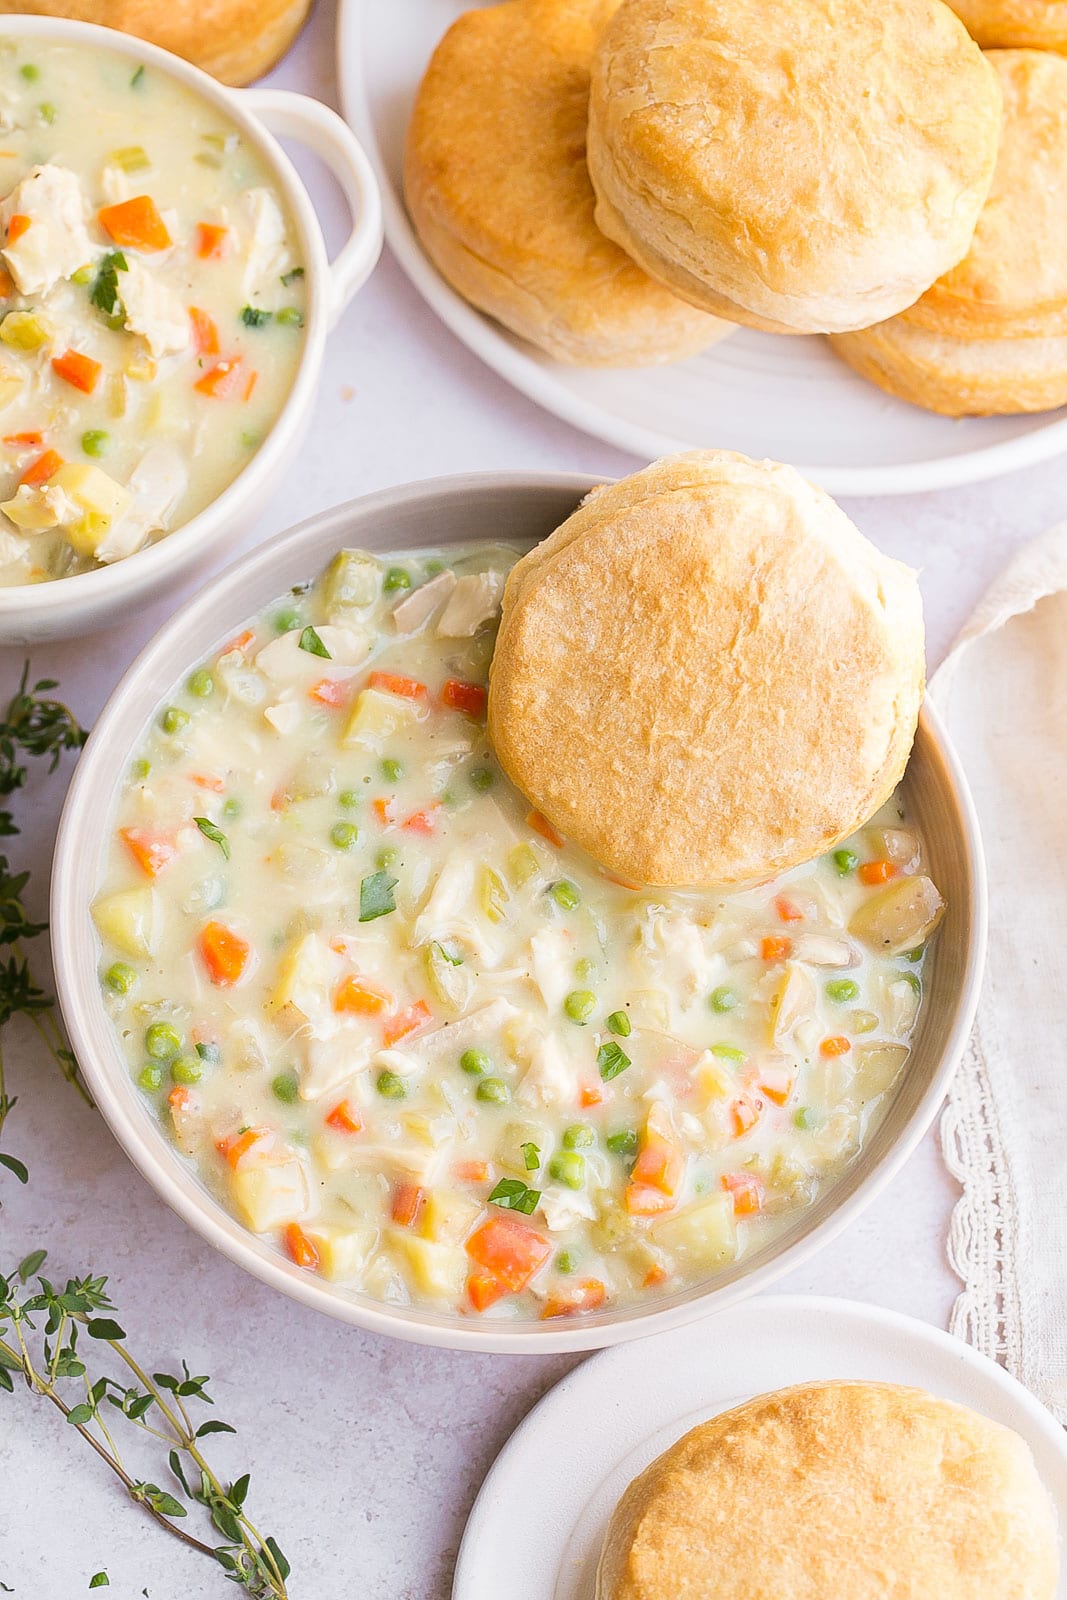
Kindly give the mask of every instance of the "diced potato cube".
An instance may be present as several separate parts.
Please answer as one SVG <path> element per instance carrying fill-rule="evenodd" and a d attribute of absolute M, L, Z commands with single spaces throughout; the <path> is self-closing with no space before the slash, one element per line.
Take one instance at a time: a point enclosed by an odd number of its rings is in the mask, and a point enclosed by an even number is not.
<path fill-rule="evenodd" d="M 50 500 L 39 487 L 20 485 L 12 499 L 0 505 L 0 511 L 16 526 L 26 531 L 41 531 L 57 526 L 58 514 Z"/>
<path fill-rule="evenodd" d="M 381 592 L 382 570 L 380 563 L 367 552 L 354 549 L 343 549 L 334 558 L 327 570 L 324 582 L 324 599 L 331 622 L 345 621 L 352 610 L 363 610 L 373 605 Z"/>
<path fill-rule="evenodd" d="M 360 692 L 355 701 L 341 739 L 342 747 L 362 746 L 377 747 L 385 739 L 393 736 L 417 720 L 411 703 L 398 696 L 367 688 Z"/>
<path fill-rule="evenodd" d="M 279 961 L 276 982 L 268 1000 L 268 1010 L 275 1014 L 296 1014 L 294 1020 L 312 1019 L 330 1009 L 329 993 L 340 972 L 340 959 L 316 933 L 306 933 L 293 940 Z"/>
<path fill-rule="evenodd" d="M 708 1104 L 732 1097 L 736 1093 L 737 1087 L 736 1081 L 724 1061 L 716 1057 L 709 1051 L 705 1051 L 695 1065 L 693 1077 L 704 1104 Z"/>
<path fill-rule="evenodd" d="M 466 1280 L 468 1261 L 464 1251 L 453 1245 L 435 1242 L 401 1229 L 395 1229 L 390 1232 L 390 1243 L 406 1270 L 415 1288 L 423 1294 L 453 1300 L 462 1292 Z"/>
<path fill-rule="evenodd" d="M 11 348 L 26 351 L 36 350 L 52 338 L 54 331 L 48 319 L 40 312 L 15 310 L 8 313 L 0 322 L 0 340 Z"/>
<path fill-rule="evenodd" d="M 254 1232 L 263 1233 L 306 1217 L 310 1204 L 309 1186 L 304 1168 L 298 1159 L 293 1158 L 276 1164 L 246 1166 L 234 1172 L 230 1180 L 233 1199 L 243 1219 Z"/>
<path fill-rule="evenodd" d="M 482 1207 L 477 1201 L 462 1192 L 443 1189 L 433 1189 L 427 1197 L 419 1217 L 419 1231 L 423 1237 L 433 1242 L 454 1245 L 461 1243 L 482 1213 Z"/>
<path fill-rule="evenodd" d="M 798 1027 L 814 1016 L 818 1002 L 818 991 L 814 977 L 805 967 L 793 962 L 787 964 L 785 981 L 771 1004 L 769 1038 L 771 1044 L 779 1048 L 788 1043 Z"/>
<path fill-rule="evenodd" d="M 945 903 L 932 880 L 923 875 L 902 877 L 891 882 L 864 902 L 850 919 L 850 931 L 875 951 L 887 955 L 899 954 L 921 945 L 928 939 L 944 915 Z"/>
<path fill-rule="evenodd" d="M 23 384 L 23 378 L 19 373 L 10 369 L 0 368 L 0 411 L 8 405 L 20 394 Z"/>
<path fill-rule="evenodd" d="M 857 1044 L 853 1052 L 855 1065 L 854 1090 L 861 1101 L 868 1101 L 887 1091 L 897 1079 L 909 1055 L 908 1046 L 892 1043 L 873 1042 Z"/>
<path fill-rule="evenodd" d="M 333 1225 L 320 1224 L 313 1226 L 305 1226 L 303 1232 L 319 1254 L 319 1274 L 331 1281 L 349 1281 L 359 1275 L 369 1259 L 377 1241 L 377 1231 L 371 1228 L 345 1228 Z"/>
<path fill-rule="evenodd" d="M 82 511 L 82 516 L 65 527 L 71 544 L 82 555 L 93 555 L 112 525 L 128 508 L 132 499 L 129 490 L 91 463 L 64 463 L 49 481 L 49 487 L 61 489 Z"/>
<path fill-rule="evenodd" d="M 150 885 L 117 892 L 97 899 L 92 906 L 92 915 L 100 935 L 127 954 L 134 956 L 152 955 L 158 933 L 159 914 L 156 892 Z"/>
<path fill-rule="evenodd" d="M 705 1197 L 699 1203 L 661 1221 L 652 1230 L 655 1242 L 669 1251 L 683 1265 L 701 1268 L 719 1266 L 729 1263 L 736 1256 L 737 1240 L 732 1197 L 724 1192 Z"/>

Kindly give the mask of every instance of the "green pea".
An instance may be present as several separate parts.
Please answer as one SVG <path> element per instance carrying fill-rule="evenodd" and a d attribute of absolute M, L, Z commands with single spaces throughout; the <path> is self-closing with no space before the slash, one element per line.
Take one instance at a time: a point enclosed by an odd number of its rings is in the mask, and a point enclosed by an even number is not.
<path fill-rule="evenodd" d="M 480 1080 L 477 1086 L 476 1093 L 477 1100 L 495 1104 L 506 1104 L 510 1099 L 510 1092 L 506 1083 L 498 1077 L 485 1077 Z"/>
<path fill-rule="evenodd" d="M 434 558 L 426 562 L 425 567 L 425 573 L 427 578 L 435 576 L 445 570 L 444 563 L 438 559 Z"/>
<path fill-rule="evenodd" d="M 390 782 L 396 782 L 402 778 L 404 771 L 402 763 L 394 759 L 388 758 L 383 760 L 380 765 L 383 777 Z"/>
<path fill-rule="evenodd" d="M 131 767 L 131 778 L 135 781 L 142 781 L 148 777 L 151 771 L 151 766 L 149 762 L 142 758 L 134 762 Z"/>
<path fill-rule="evenodd" d="M 104 977 L 105 984 L 115 993 L 124 995 L 128 993 L 135 984 L 137 975 L 134 969 L 124 962 L 116 962 L 109 967 Z"/>
<path fill-rule="evenodd" d="M 151 1058 L 158 1061 L 167 1061 L 177 1056 L 181 1050 L 181 1038 L 174 1026 L 164 1022 L 152 1023 L 147 1029 L 145 1036 L 145 1048 Z"/>
<path fill-rule="evenodd" d="M 596 1006 L 596 996 L 587 990 L 575 990 L 568 994 L 563 1003 L 564 1011 L 569 1018 L 580 1025 L 584 1025 L 588 1020 Z"/>
<path fill-rule="evenodd" d="M 138 1087 L 147 1092 L 154 1092 L 160 1089 L 163 1079 L 163 1068 L 155 1063 L 148 1063 L 140 1071 L 137 1078 Z"/>
<path fill-rule="evenodd" d="M 563 1150 L 555 1155 L 550 1161 L 548 1171 L 552 1179 L 574 1190 L 582 1188 L 585 1178 L 585 1159 L 578 1151 Z"/>
<path fill-rule="evenodd" d="M 278 324 L 285 326 L 302 326 L 304 320 L 302 312 L 296 306 L 286 306 L 276 312 L 275 319 Z"/>
<path fill-rule="evenodd" d="M 20 68 L 20 74 L 25 81 L 29 82 L 33 82 L 38 80 L 40 76 L 40 69 L 35 65 L 31 63 L 25 63 Z"/>
<path fill-rule="evenodd" d="M 341 792 L 339 796 L 339 804 L 346 809 L 355 809 L 360 803 L 360 797 L 357 791 L 350 789 L 346 789 Z"/>
<path fill-rule="evenodd" d="M 558 1253 L 554 1265 L 561 1274 L 569 1274 L 575 1271 L 578 1263 L 576 1255 L 571 1251 L 565 1250 Z"/>
<path fill-rule="evenodd" d="M 492 769 L 485 767 L 476 767 L 469 772 L 469 783 L 478 792 L 484 793 L 490 789 L 494 781 L 494 775 Z"/>
<path fill-rule="evenodd" d="M 235 819 L 241 815 L 242 807 L 240 801 L 234 798 L 228 798 L 224 803 L 222 809 L 223 816 L 230 820 Z"/>
<path fill-rule="evenodd" d="M 334 824 L 330 831 L 330 838 L 333 845 L 340 850 L 350 850 L 357 842 L 359 835 L 357 826 L 351 822 L 341 821 Z"/>
<path fill-rule="evenodd" d="M 53 124 L 57 118 L 58 112 L 56 106 L 50 102 L 44 102 L 38 105 L 37 110 L 39 115 L 44 122 L 49 125 Z"/>
<path fill-rule="evenodd" d="M 459 1065 L 465 1073 L 474 1076 L 481 1076 L 490 1072 L 492 1063 L 488 1053 L 483 1050 L 475 1048 L 469 1048 L 461 1054 Z"/>
<path fill-rule="evenodd" d="M 178 733 L 191 721 L 189 713 L 178 707 L 170 706 L 161 714 L 160 725 L 164 733 L 171 735 Z"/>
<path fill-rule="evenodd" d="M 924 954 L 924 946 L 919 946 L 906 953 L 904 959 L 910 962 L 916 963 L 921 960 Z"/>
<path fill-rule="evenodd" d="M 173 1081 L 178 1084 L 189 1085 L 197 1083 L 203 1075 L 204 1065 L 198 1057 L 190 1055 L 182 1055 L 171 1063 L 170 1072 Z"/>
<path fill-rule="evenodd" d="M 842 848 L 834 851 L 832 857 L 834 864 L 839 875 L 843 877 L 854 871 L 858 863 L 858 855 L 851 850 Z"/>
<path fill-rule="evenodd" d="M 284 1104 L 293 1104 L 297 1098 L 299 1082 L 296 1072 L 291 1070 L 279 1074 L 272 1080 L 271 1087 L 276 1098 Z"/>
<path fill-rule="evenodd" d="M 632 1030 L 632 1025 L 628 1016 L 624 1011 L 618 1010 L 611 1013 L 606 1020 L 606 1026 L 613 1033 L 621 1037 L 630 1037 Z"/>
<path fill-rule="evenodd" d="M 276 633 L 281 635 L 303 627 L 303 618 L 300 612 L 293 608 L 287 608 L 278 612 L 273 619 L 273 626 Z"/>
<path fill-rule="evenodd" d="M 613 1154 L 628 1158 L 636 1155 L 639 1143 L 639 1137 L 637 1131 L 633 1129 L 624 1129 L 608 1136 L 605 1142 L 608 1150 Z"/>
<path fill-rule="evenodd" d="M 385 1098 L 398 1100 L 406 1098 L 407 1088 L 405 1081 L 400 1075 L 392 1071 L 387 1070 L 380 1073 L 377 1079 L 376 1086 L 378 1093 Z"/>
<path fill-rule="evenodd" d="M 575 977 L 582 981 L 587 981 L 597 978 L 597 963 L 589 958 L 582 958 L 575 965 L 574 971 Z"/>
<path fill-rule="evenodd" d="M 102 457 L 106 452 L 110 442 L 110 435 L 105 430 L 89 430 L 82 434 L 81 445 L 83 452 L 91 457 Z"/>
<path fill-rule="evenodd" d="M 736 993 L 726 986 L 720 986 L 713 990 L 709 998 L 711 1009 L 719 1013 L 726 1013 L 736 1008 L 739 1003 L 739 999 Z"/>
<path fill-rule="evenodd" d="M 793 1114 L 793 1123 L 800 1129 L 804 1131 L 810 1131 L 817 1128 L 822 1120 L 821 1116 L 813 1107 L 801 1107 Z"/>
<path fill-rule="evenodd" d="M 200 668 L 189 677 L 186 687 L 191 694 L 202 699 L 210 697 L 215 691 L 215 682 L 212 674 L 207 668 Z"/>
<path fill-rule="evenodd" d="M 376 860 L 376 865 L 381 870 L 388 870 L 394 867 L 398 860 L 398 852 L 396 848 L 392 847 L 386 847 L 379 851 Z"/>
<path fill-rule="evenodd" d="M 404 569 L 400 567 L 392 567 L 387 570 L 383 582 L 383 590 L 387 593 L 410 589 L 412 584 L 410 574 Z"/>
<path fill-rule="evenodd" d="M 846 1003 L 855 999 L 859 993 L 859 986 L 852 979 L 836 979 L 826 983 L 826 994 L 833 1003 Z"/>
<path fill-rule="evenodd" d="M 721 1043 L 717 1043 L 710 1047 L 712 1054 L 718 1058 L 736 1063 L 743 1062 L 746 1058 L 746 1052 L 736 1047 Z"/>
<path fill-rule="evenodd" d="M 595 1141 L 595 1132 L 589 1125 L 583 1124 L 569 1126 L 563 1133 L 562 1142 L 564 1149 L 573 1150 L 591 1147 Z"/>
<path fill-rule="evenodd" d="M 573 910 L 581 904 L 581 895 L 577 886 L 569 880 L 559 880 L 551 885 L 548 892 L 557 904 L 564 910 Z"/>

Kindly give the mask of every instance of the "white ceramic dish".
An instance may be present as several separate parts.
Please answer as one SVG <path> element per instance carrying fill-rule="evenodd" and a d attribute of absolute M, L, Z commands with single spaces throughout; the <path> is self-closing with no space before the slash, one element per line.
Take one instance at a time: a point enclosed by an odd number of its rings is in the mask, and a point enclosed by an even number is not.
<path fill-rule="evenodd" d="M 894 494 L 944 488 L 997 475 L 1052 457 L 1067 448 L 1067 413 L 952 421 L 895 400 L 844 367 L 821 338 L 777 337 L 742 329 L 694 360 L 658 368 L 621 370 L 568 368 L 553 361 L 472 308 L 448 286 L 424 254 L 408 220 L 401 193 L 402 149 L 413 98 L 435 44 L 456 16 L 479 0 L 342 0 L 338 25 L 339 73 L 345 112 L 362 139 L 381 179 L 387 241 L 412 282 L 450 330 L 495 371 L 542 406 L 590 434 L 646 459 L 684 449 L 718 446 L 791 463 L 834 495 Z"/>
<path fill-rule="evenodd" d="M 415 1341 L 459 1348 L 522 1352 L 593 1348 L 682 1323 L 762 1288 L 840 1231 L 890 1180 L 926 1130 L 938 1109 L 973 1019 L 984 951 L 986 911 L 982 856 L 973 809 L 959 770 L 932 711 L 924 712 L 907 780 L 913 812 L 928 847 L 930 867 L 951 908 L 937 940 L 910 1066 L 888 1112 L 859 1160 L 787 1231 L 704 1287 L 691 1288 L 649 1305 L 551 1324 L 468 1320 L 372 1302 L 304 1273 L 270 1245 L 250 1234 L 210 1195 L 170 1142 L 132 1080 L 102 1001 L 98 976 L 98 945 L 88 909 L 100 880 L 108 818 L 141 731 L 190 666 L 293 584 L 311 578 L 343 543 L 382 552 L 501 539 L 521 545 L 546 537 L 596 481 L 575 475 L 486 474 L 437 480 L 383 491 L 322 514 L 246 555 L 213 581 L 157 634 L 114 691 L 79 762 L 60 823 L 52 881 L 51 930 L 58 991 L 69 1034 L 98 1104 L 128 1155 L 168 1203 L 207 1240 L 262 1280 L 342 1320 Z"/>
<path fill-rule="evenodd" d="M 493 1600 L 516 1591 L 516 1574 L 521 1574 L 521 1600 L 592 1600 L 601 1544 L 611 1511 L 630 1481 L 691 1427 L 760 1393 L 812 1380 L 864 1379 L 916 1386 L 971 1408 L 1016 1431 L 1027 1442 L 1060 1516 L 1060 1542 L 1067 1550 L 1067 1435 L 1036 1399 L 1000 1367 L 942 1330 L 879 1308 L 832 1298 L 762 1296 L 702 1324 L 591 1359 L 562 1380 L 523 1421 L 494 1464 L 476 1500 L 461 1544 L 452 1591 L 453 1600 Z M 1067 1600 L 1067 1568 L 1057 1598 Z"/>
<path fill-rule="evenodd" d="M 266 164 L 295 224 L 306 279 L 307 309 L 303 353 L 289 397 L 264 443 L 241 473 L 207 509 L 157 543 L 111 566 L 35 586 L 0 588 L 0 644 L 31 644 L 45 638 L 74 636 L 106 625 L 143 599 L 219 559 L 247 528 L 295 455 L 311 416 L 328 332 L 375 266 L 382 243 L 381 205 L 374 173 L 355 138 L 340 117 L 314 100 L 285 91 L 229 89 L 185 61 L 150 44 L 108 29 L 48 17 L 4 16 L 3 36 L 107 49 L 178 81 L 229 117 Z M 334 260 L 328 261 L 322 232 L 308 194 L 274 135 L 299 141 L 323 159 L 339 183 L 352 218 L 349 236 Z"/>

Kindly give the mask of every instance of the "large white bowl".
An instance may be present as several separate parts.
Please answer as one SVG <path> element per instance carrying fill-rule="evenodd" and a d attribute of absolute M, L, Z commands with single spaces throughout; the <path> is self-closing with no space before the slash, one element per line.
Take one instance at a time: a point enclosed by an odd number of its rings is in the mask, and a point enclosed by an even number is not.
<path fill-rule="evenodd" d="M 578 475 L 486 474 L 442 479 L 379 492 L 313 518 L 243 557 L 178 612 L 139 657 L 111 696 L 78 764 L 60 823 L 52 879 L 51 928 L 58 993 L 68 1033 L 98 1105 L 130 1158 L 168 1203 L 209 1242 L 258 1277 L 305 1303 L 347 1322 L 415 1341 L 452 1347 L 517 1353 L 595 1348 L 683 1323 L 760 1289 L 836 1235 L 876 1196 L 912 1151 L 937 1112 L 973 1020 L 985 943 L 986 907 L 982 855 L 973 808 L 959 769 L 932 710 L 925 708 L 906 781 L 913 811 L 928 846 L 931 870 L 950 907 L 931 956 L 926 998 L 910 1063 L 886 1116 L 858 1160 L 788 1231 L 711 1281 L 650 1303 L 574 1321 L 506 1323 L 445 1316 L 375 1302 L 306 1274 L 230 1216 L 172 1145 L 132 1078 L 100 995 L 98 942 L 89 913 L 108 848 L 108 820 L 144 729 L 194 663 L 222 644 L 244 620 L 317 572 L 341 545 L 358 545 L 383 553 L 488 540 L 527 545 L 544 537 L 563 521 L 595 481 Z"/>
<path fill-rule="evenodd" d="M 268 436 L 244 469 L 208 507 L 157 543 L 111 566 L 37 585 L 0 588 L 0 644 L 26 645 L 51 637 L 70 637 L 105 626 L 132 606 L 216 560 L 234 544 L 261 509 L 295 455 L 311 415 L 323 361 L 327 333 L 374 268 L 382 245 L 381 201 L 373 171 L 354 135 L 334 112 L 307 97 L 283 91 L 229 89 L 184 60 L 149 43 L 106 28 L 48 17 L 15 15 L 3 17 L 2 37 L 107 50 L 171 78 L 214 106 L 235 125 L 264 162 L 295 225 L 305 276 L 307 307 L 301 359 L 290 393 Z M 325 162 L 339 183 L 352 217 L 350 235 L 332 262 L 328 260 L 321 228 L 308 194 L 274 134 L 305 144 Z"/>

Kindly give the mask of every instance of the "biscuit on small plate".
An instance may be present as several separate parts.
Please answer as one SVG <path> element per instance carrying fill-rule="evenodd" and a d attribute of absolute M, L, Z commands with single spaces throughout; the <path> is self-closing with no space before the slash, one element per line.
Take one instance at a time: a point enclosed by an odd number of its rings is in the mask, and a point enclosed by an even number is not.
<path fill-rule="evenodd" d="M 907 310 L 868 329 L 832 338 L 834 349 L 856 370 L 898 397 L 951 416 L 1041 411 L 1067 403 L 1067 57 L 1035 50 L 993 50 L 986 55 L 1002 86 L 1005 122 L 994 180 L 968 255 Z"/>
<path fill-rule="evenodd" d="M 833 501 L 786 466 L 712 450 L 673 457 L 592 494 L 560 528 L 516 565 L 508 578 L 490 679 L 489 734 L 504 771 L 548 821 L 616 877 L 642 886 L 724 885 L 763 879 L 817 856 L 864 823 L 889 796 L 904 770 L 916 726 L 924 679 L 922 607 L 914 574 L 870 545 Z"/>
<path fill-rule="evenodd" d="M 1026 47 L 1067 52 L 1067 0 L 947 0 L 982 48 L 1008 47 Z"/>
<path fill-rule="evenodd" d="M 404 188 L 409 212 L 424 249 L 442 275 L 464 298 L 562 363 L 596 366 L 644 366 L 679 360 L 695 354 L 732 331 L 732 325 L 695 308 L 650 278 L 597 229 L 585 155 L 590 65 L 598 32 L 618 0 L 510 0 L 462 14 L 439 42 L 418 93 L 405 149 Z"/>
<path fill-rule="evenodd" d="M 598 1573 L 596 1600 L 814 1600 L 1054 1600 L 1058 1563 L 1054 1510 L 1027 1446 L 1016 1433 L 964 1407 L 911 1388 L 872 1382 L 811 1383 L 758 1397 L 693 1429 L 633 1481 L 611 1516 Z"/>
<path fill-rule="evenodd" d="M 664 284 L 710 312 L 772 332 L 812 333 L 860 328 L 903 309 L 965 255 L 993 174 L 1000 123 L 1000 99 L 995 75 L 956 16 L 938 0 L 731 0 L 625 0 L 600 37 L 592 72 L 588 156 L 600 227 Z"/>

